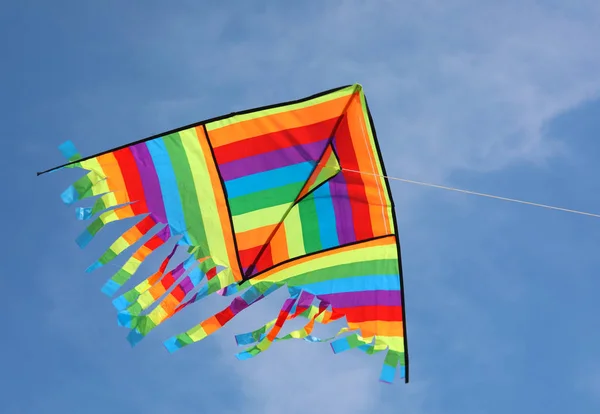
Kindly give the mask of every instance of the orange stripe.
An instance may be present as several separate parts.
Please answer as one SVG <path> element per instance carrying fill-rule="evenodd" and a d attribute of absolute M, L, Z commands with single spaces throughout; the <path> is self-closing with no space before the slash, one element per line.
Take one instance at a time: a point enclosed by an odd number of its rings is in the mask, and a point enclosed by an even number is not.
<path fill-rule="evenodd" d="M 96 158 L 100 164 L 107 178 L 110 190 L 113 191 L 118 204 L 122 204 L 130 201 L 126 186 L 117 160 L 114 153 L 110 152 L 105 154 L 101 155 Z"/>
<path fill-rule="evenodd" d="M 287 245 L 285 226 L 282 225 L 275 234 L 271 242 L 271 251 L 273 263 L 277 264 L 289 259 L 289 253 Z"/>
<path fill-rule="evenodd" d="M 151 252 L 152 254 L 153 249 L 151 249 L 144 244 L 133 254 L 133 257 L 140 261 L 141 263 Z"/>
<path fill-rule="evenodd" d="M 129 230 L 122 234 L 122 238 L 131 246 L 132 245 L 144 236 L 136 226 L 131 227 Z"/>
<path fill-rule="evenodd" d="M 392 230 L 388 221 L 385 192 L 385 188 L 382 184 L 382 179 L 371 174 L 381 174 L 376 163 L 376 156 L 371 145 L 369 136 L 359 95 L 355 95 L 347 111 L 348 117 L 347 117 L 352 143 L 359 167 L 360 171 L 368 173 L 362 175 L 362 179 L 365 185 L 365 190 L 369 206 L 369 213 L 373 230 L 373 235 L 378 236 L 390 234 Z"/>
<path fill-rule="evenodd" d="M 202 322 L 201 325 L 202 329 L 204 330 L 207 336 L 210 335 L 222 327 L 215 315 Z"/>
<path fill-rule="evenodd" d="M 364 322 L 356 323 L 348 322 L 348 326 L 351 330 L 360 329 L 362 337 L 369 337 L 375 335 L 380 336 L 399 337 L 403 337 L 403 322 L 375 321 L 370 321 L 368 322 Z"/>
<path fill-rule="evenodd" d="M 223 190 L 223 185 L 220 180 L 212 153 L 208 143 L 208 139 L 202 127 L 197 127 L 196 132 L 202 152 L 205 158 L 207 169 L 208 169 L 217 206 L 222 230 L 222 234 L 225 240 L 226 247 L 228 254 L 228 262 L 235 280 L 238 281 L 242 280 L 242 274 L 238 263 L 232 226 L 227 210 L 227 204 Z"/>
<path fill-rule="evenodd" d="M 245 121 L 235 122 L 235 118 L 232 119 L 233 124 L 227 125 L 210 131 L 210 139 L 214 147 L 217 147 L 257 136 L 303 126 L 327 120 L 341 115 L 344 108 L 348 101 L 350 94 L 335 99 L 303 108 L 269 115 Z"/>
<path fill-rule="evenodd" d="M 237 234 L 237 242 L 239 250 L 245 250 L 253 248 L 263 244 L 268 238 L 274 229 L 275 229 L 276 225 L 271 225 L 262 227 L 243 232 Z"/>
<path fill-rule="evenodd" d="M 115 214 L 119 219 L 123 219 L 128 218 L 135 216 L 135 214 L 130 204 L 125 206 L 121 207 L 113 210 Z"/>

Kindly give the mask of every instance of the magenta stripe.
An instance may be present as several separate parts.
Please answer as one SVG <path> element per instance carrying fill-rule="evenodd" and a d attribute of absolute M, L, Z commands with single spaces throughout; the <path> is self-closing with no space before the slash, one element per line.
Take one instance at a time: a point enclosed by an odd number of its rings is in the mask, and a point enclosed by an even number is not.
<path fill-rule="evenodd" d="M 362 306 L 401 306 L 400 292 L 396 290 L 389 291 L 385 290 L 375 290 L 373 291 L 354 292 L 317 295 L 319 299 L 329 302 L 334 308 L 348 308 Z"/>
<path fill-rule="evenodd" d="M 219 167 L 223 180 L 227 181 L 253 174 L 308 161 L 317 161 L 323 152 L 328 139 L 324 139 L 310 144 L 293 146 L 280 149 L 240 159 L 219 165 Z"/>
<path fill-rule="evenodd" d="M 130 147 L 130 148 L 137 165 L 138 169 L 144 189 L 144 193 L 146 197 L 146 203 L 150 213 L 157 222 L 167 223 L 166 214 L 160 185 L 153 161 L 145 143 L 141 143 Z"/>
<path fill-rule="evenodd" d="M 330 192 L 336 219 L 336 227 L 338 236 L 339 244 L 342 245 L 354 242 L 356 241 L 356 235 L 354 229 L 352 210 L 350 200 L 348 194 L 347 187 L 344 175 L 342 171 L 329 181 Z"/>

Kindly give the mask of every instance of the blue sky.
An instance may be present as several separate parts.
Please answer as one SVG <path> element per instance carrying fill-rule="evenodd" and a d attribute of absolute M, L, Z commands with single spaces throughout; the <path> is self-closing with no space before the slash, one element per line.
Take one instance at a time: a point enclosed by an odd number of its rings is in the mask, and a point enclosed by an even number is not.
<path fill-rule="evenodd" d="M 5 413 L 258 413 L 303 413 L 309 410 L 337 413 L 490 414 L 510 412 L 600 413 L 600 334 L 598 328 L 600 277 L 600 220 L 399 183 L 392 184 L 402 242 L 412 383 L 387 386 L 377 382 L 382 359 L 361 354 L 333 355 L 329 347 L 299 342 L 280 343 L 253 361 L 236 361 L 233 334 L 247 331 L 272 318 L 284 297 L 280 295 L 247 311 L 218 334 L 171 356 L 162 348 L 161 340 L 196 324 L 226 302 L 213 297 L 161 327 L 132 351 L 110 303 L 99 290 L 113 268 L 86 275 L 84 270 L 120 232 L 122 225 L 108 228 L 83 252 L 73 242 L 84 227 L 58 196 L 78 175 L 71 170 L 37 178 L 35 172 L 62 162 L 57 146 L 69 138 L 86 155 L 198 120 L 241 109 L 297 98 L 346 83 L 361 82 L 366 89 L 389 174 L 600 213 L 600 140 L 600 56 L 598 52 L 600 6 L 596 0 L 555 1 L 373 0 L 278 2 L 156 1 L 133 2 L 23 1 L 0 4 L 2 145 L 4 269 L 0 281 L 4 303 L 0 348 L 0 412 Z M 152 260 L 141 271 L 150 272 L 157 262 Z"/>

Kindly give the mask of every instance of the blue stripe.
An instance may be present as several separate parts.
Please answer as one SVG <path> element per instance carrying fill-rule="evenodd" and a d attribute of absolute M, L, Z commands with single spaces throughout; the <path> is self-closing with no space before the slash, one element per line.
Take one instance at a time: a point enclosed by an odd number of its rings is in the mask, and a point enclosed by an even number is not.
<path fill-rule="evenodd" d="M 288 280 L 288 286 L 300 286 L 305 290 L 313 294 L 317 295 L 337 293 L 345 293 L 380 290 L 388 291 L 395 290 L 400 290 L 400 282 L 398 274 L 390 274 L 388 275 L 370 275 L 350 277 L 338 279 L 334 279 L 308 284 L 304 284 L 296 285 L 293 279 Z"/>
<path fill-rule="evenodd" d="M 317 212 L 319 229 L 321 244 L 323 249 L 339 246 L 339 242 L 336 225 L 336 218 L 330 191 L 329 183 L 327 182 L 314 191 L 314 200 Z"/>
<path fill-rule="evenodd" d="M 229 198 L 233 198 L 264 190 L 272 189 L 296 182 L 302 183 L 307 181 L 314 167 L 314 162 L 305 162 L 258 173 L 238 178 L 228 181 L 225 184 Z"/>
<path fill-rule="evenodd" d="M 186 230 L 186 224 L 176 178 L 167 149 L 162 138 L 147 141 L 146 145 L 152 158 L 153 162 L 158 178 L 162 194 L 168 223 L 173 235 L 183 234 L 183 240 L 189 245 L 192 244 Z"/>
<path fill-rule="evenodd" d="M 387 365 L 383 365 L 382 370 L 380 376 L 380 381 L 388 383 L 393 383 L 394 378 L 396 374 L 397 368 L 398 367 L 394 367 Z"/>

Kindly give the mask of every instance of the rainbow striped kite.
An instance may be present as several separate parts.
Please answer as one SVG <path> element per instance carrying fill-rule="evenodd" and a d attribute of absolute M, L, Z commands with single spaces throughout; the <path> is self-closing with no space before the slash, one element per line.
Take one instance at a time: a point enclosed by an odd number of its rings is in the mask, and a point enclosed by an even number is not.
<path fill-rule="evenodd" d="M 392 382 L 397 370 L 408 383 L 408 364 L 401 259 L 394 207 L 370 112 L 361 85 L 349 85 L 295 101 L 240 112 L 200 122 L 82 159 L 70 141 L 60 147 L 68 163 L 37 175 L 67 167 L 84 169 L 88 172 L 61 194 L 66 205 L 94 197 L 93 206 L 76 208 L 78 219 L 92 221 L 76 241 L 82 248 L 109 222 L 135 217 L 140 221 L 123 233 L 87 271 L 104 266 L 132 246 L 136 250 L 104 286 L 102 292 L 113 297 L 152 252 L 172 239 L 174 246 L 155 273 L 114 299 L 119 325 L 129 328 L 128 341 L 134 346 L 153 329 L 188 306 L 213 293 L 234 298 L 226 308 L 187 331 L 164 342 L 170 353 L 213 334 L 240 312 L 285 285 L 290 293 L 276 318 L 255 330 L 235 337 L 238 344 L 247 348 L 236 356 L 243 361 L 268 349 L 276 341 L 295 338 L 315 342 L 330 342 L 335 354 L 353 348 L 371 354 L 386 351 L 380 381 Z M 311 335 L 315 322 L 324 324 L 345 318 L 346 326 L 333 337 L 322 339 Z M 308 319 L 305 327 L 279 336 L 285 321 L 300 317 Z M 183 250 L 185 260 L 165 272 L 177 250 Z"/>

